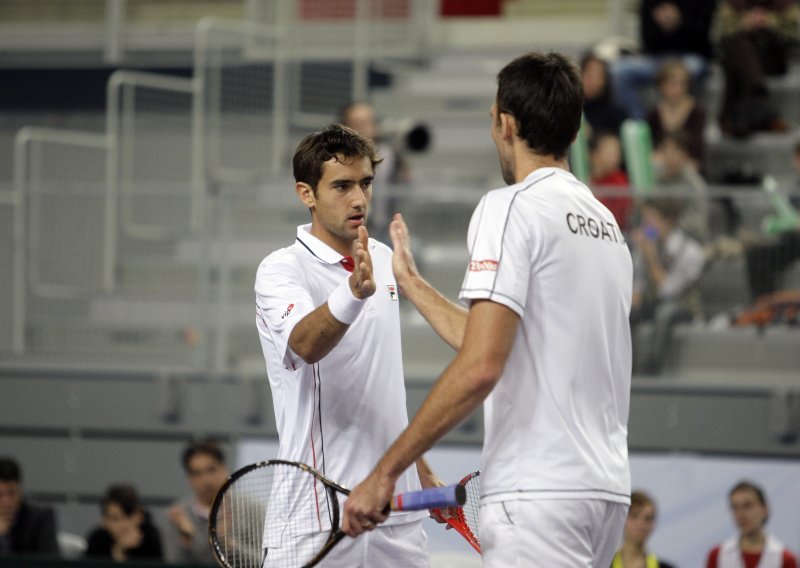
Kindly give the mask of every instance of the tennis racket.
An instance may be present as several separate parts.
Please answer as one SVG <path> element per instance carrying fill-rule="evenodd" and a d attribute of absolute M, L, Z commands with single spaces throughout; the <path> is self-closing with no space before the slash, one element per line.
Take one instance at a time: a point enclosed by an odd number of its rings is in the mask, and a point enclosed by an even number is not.
<path fill-rule="evenodd" d="M 481 552 L 479 537 L 480 480 L 480 471 L 475 471 L 464 477 L 458 484 L 465 488 L 466 496 L 466 502 L 460 507 L 445 509 L 437 509 L 433 511 L 446 521 L 448 525 L 460 533 L 471 546 L 480 554 Z"/>
<path fill-rule="evenodd" d="M 315 566 L 345 536 L 340 527 L 340 503 L 351 492 L 305 464 L 280 460 L 271 460 L 246 466 L 233 473 L 218 493 L 212 505 L 209 520 L 209 537 L 212 551 L 221 567 L 228 568 L 294 568 Z M 396 495 L 384 512 L 456 507 L 464 504 L 466 492 L 463 486 L 455 484 L 450 486 L 427 489 Z"/>

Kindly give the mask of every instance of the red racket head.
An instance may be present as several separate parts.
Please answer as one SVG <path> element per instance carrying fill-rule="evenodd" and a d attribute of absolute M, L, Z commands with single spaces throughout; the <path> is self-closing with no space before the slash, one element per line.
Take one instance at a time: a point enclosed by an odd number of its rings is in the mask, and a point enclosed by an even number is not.
<path fill-rule="evenodd" d="M 433 513 L 462 535 L 465 539 L 477 552 L 481 553 L 478 528 L 479 524 L 480 490 L 480 472 L 476 471 L 465 476 L 459 483 L 465 487 L 467 498 L 465 504 L 461 507 L 454 507 L 443 509 L 435 509 Z"/>

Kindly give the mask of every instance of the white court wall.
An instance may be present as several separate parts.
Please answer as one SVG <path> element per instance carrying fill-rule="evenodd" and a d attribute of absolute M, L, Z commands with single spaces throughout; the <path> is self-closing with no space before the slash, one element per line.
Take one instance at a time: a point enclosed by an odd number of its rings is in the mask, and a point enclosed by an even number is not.
<path fill-rule="evenodd" d="M 733 534 L 735 530 L 727 505 L 727 494 L 730 488 L 742 479 L 748 479 L 764 487 L 771 506 L 771 517 L 767 528 L 794 552 L 800 551 L 800 462 L 793 460 L 777 460 L 678 454 L 632 454 L 631 459 L 632 487 L 644 490 L 654 497 L 659 509 L 656 529 L 650 541 L 650 550 L 679 568 L 704 567 L 707 553 L 716 544 Z M 426 457 L 439 476 L 448 483 L 457 481 L 465 474 L 480 467 L 480 450 L 473 447 L 439 447 L 430 451 Z M 469 553 L 472 549 L 455 533 L 445 532 L 432 521 L 425 521 L 431 553 L 452 552 Z M 277 453 L 277 441 L 247 440 L 240 445 L 237 452 L 237 466 L 274 457 Z"/>

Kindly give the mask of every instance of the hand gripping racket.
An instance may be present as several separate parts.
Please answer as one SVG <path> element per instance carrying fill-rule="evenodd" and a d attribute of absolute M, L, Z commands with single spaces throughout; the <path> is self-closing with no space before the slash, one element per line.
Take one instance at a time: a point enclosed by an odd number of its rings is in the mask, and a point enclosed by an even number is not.
<path fill-rule="evenodd" d="M 465 476 L 458 484 L 465 488 L 466 496 L 466 502 L 460 507 L 455 507 L 448 509 L 436 509 L 433 511 L 446 521 L 448 525 L 460 533 L 480 555 L 481 551 L 479 537 L 480 482 L 480 472 L 476 471 Z"/>
<path fill-rule="evenodd" d="M 345 536 L 340 527 L 340 502 L 351 491 L 325 477 L 315 469 L 301 463 L 279 460 L 272 460 L 246 466 L 233 473 L 218 493 L 212 505 L 209 520 L 209 537 L 212 551 L 221 567 L 228 568 L 295 568 L 314 566 Z M 465 503 L 466 491 L 462 485 L 453 485 L 410 492 L 395 496 L 384 512 L 394 511 L 457 507 Z"/>

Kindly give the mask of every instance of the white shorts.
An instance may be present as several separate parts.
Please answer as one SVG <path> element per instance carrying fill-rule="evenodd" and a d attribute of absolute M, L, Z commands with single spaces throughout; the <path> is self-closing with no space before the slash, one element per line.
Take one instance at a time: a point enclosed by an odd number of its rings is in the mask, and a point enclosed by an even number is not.
<path fill-rule="evenodd" d="M 540 566 L 551 568 L 609 568 L 615 552 L 621 543 L 624 525 L 628 510 L 628 505 L 599 500 L 517 500 L 480 505 L 480 533 L 484 568 L 504 568 Z"/>
<path fill-rule="evenodd" d="M 346 537 L 333 548 L 318 565 L 322 568 L 429 568 L 428 540 L 422 526 L 422 520 L 391 526 L 380 525 L 372 531 L 366 532 L 357 538 Z M 281 557 L 281 549 L 272 549 L 266 556 L 263 564 L 264 568 L 287 565 L 287 560 Z M 322 543 L 328 535 L 323 535 Z"/>

